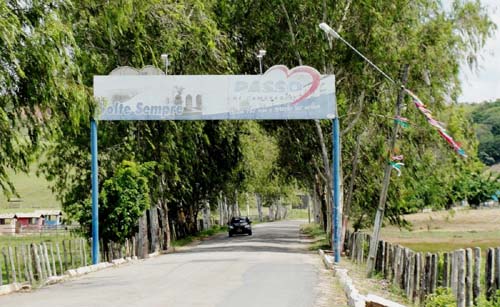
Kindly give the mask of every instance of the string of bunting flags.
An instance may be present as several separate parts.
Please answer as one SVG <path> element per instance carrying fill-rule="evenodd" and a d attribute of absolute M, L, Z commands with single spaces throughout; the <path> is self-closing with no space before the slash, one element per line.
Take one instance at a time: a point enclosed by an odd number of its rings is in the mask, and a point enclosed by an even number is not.
<path fill-rule="evenodd" d="M 417 108 L 426 118 L 429 124 L 436 128 L 441 136 L 441 137 L 445 139 L 450 146 L 462 157 L 467 158 L 467 156 L 460 143 L 456 142 L 447 132 L 445 128 L 443 123 L 436 120 L 432 117 L 432 113 L 419 98 L 419 97 L 409 90 L 404 87 L 405 92 L 411 97 L 414 103 Z"/>
<path fill-rule="evenodd" d="M 405 163 L 399 162 L 403 160 L 404 156 L 402 155 L 396 155 L 398 156 L 393 156 L 392 155 L 391 160 L 389 163 L 393 169 L 394 168 L 398 173 L 398 177 L 401 176 L 401 167 L 405 165 L 403 164 Z"/>
<path fill-rule="evenodd" d="M 395 122 L 403 128 L 405 128 L 409 127 L 409 120 L 407 118 L 399 116 L 398 116 L 394 118 Z"/>
<path fill-rule="evenodd" d="M 411 96 L 416 107 L 426 118 L 429 123 L 436 128 L 437 128 L 439 133 L 456 152 L 465 159 L 467 156 L 461 145 L 457 142 L 447 133 L 443 123 L 436 120 L 432 117 L 432 113 L 418 97 L 414 93 L 402 86 L 402 88 L 407 94 Z M 397 82 L 381 69 L 371 61 L 367 57 L 354 47 L 326 23 L 322 23 L 318 26 L 331 38 L 339 39 L 360 56 L 388 80 L 393 84 L 400 86 Z M 409 126 L 408 120 L 399 116 L 394 119 L 397 124 L 404 128 Z M 394 167 L 399 170 L 400 166 L 394 165 Z"/>
<path fill-rule="evenodd" d="M 457 142 L 449 135 L 444 127 L 444 123 L 440 122 L 436 120 L 432 117 L 432 113 L 425 105 L 420 99 L 420 98 L 411 91 L 405 88 L 403 88 L 406 93 L 412 98 L 413 102 L 417 108 L 426 118 L 428 123 L 437 129 L 441 137 L 462 157 L 466 158 L 467 156 L 461 145 Z M 401 169 L 404 163 L 402 163 L 403 155 L 399 155 L 395 156 L 391 156 L 391 160 L 389 162 L 390 166 L 397 171 L 398 177 L 401 176 Z M 409 120 L 406 118 L 401 116 L 397 116 L 393 118 L 396 123 L 403 128 L 409 127 Z"/>

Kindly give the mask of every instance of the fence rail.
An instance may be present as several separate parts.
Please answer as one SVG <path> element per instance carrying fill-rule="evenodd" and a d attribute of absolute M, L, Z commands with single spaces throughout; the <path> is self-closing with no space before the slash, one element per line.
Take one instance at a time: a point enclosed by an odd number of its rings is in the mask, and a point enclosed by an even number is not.
<path fill-rule="evenodd" d="M 457 307 L 465 307 L 476 306 L 479 297 L 484 294 L 487 300 L 491 300 L 496 291 L 500 289 L 500 248 L 489 248 L 486 253 L 486 260 L 483 276 L 481 273 L 481 251 L 479 247 L 456 250 L 452 252 L 438 253 L 425 253 L 417 252 L 405 247 L 380 240 L 378 244 L 378 251 L 376 257 L 374 271 L 385 279 L 391 281 L 393 285 L 399 287 L 412 302 L 422 305 L 427 295 L 434 293 L 438 287 L 450 288 L 456 299 Z M 361 264 L 367 261 L 369 244 L 371 235 L 360 232 L 348 233 L 344 245 L 345 254 L 354 262 Z M 483 288 L 481 281 L 482 275 L 485 279 Z"/>
<path fill-rule="evenodd" d="M 51 277 L 64 275 L 67 270 L 83 267 L 91 264 L 91 240 L 87 240 L 82 238 L 76 238 L 52 242 L 46 242 L 14 245 L 10 246 L 3 246 L 0 251 L 0 286 L 15 282 L 26 282 L 35 286 L 43 283 Z M 124 244 L 109 242 L 105 247 L 101 240 L 100 246 L 102 261 L 106 261 L 110 262 L 115 259 L 137 256 L 139 247 L 134 236 L 131 240 L 126 240 Z"/>
<path fill-rule="evenodd" d="M 22 236 L 50 234 L 70 234 L 71 231 L 80 229 L 80 226 L 76 225 L 25 225 L 18 227 L 5 227 L 5 225 L 0 225 L 0 236 Z"/>

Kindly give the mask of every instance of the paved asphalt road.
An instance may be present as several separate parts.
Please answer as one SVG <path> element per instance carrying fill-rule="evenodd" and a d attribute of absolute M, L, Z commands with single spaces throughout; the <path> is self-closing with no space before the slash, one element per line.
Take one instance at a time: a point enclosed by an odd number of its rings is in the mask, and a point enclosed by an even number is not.
<path fill-rule="evenodd" d="M 93 306 L 202 306 L 255 307 L 333 306 L 337 305 L 334 297 L 342 294 L 331 291 L 333 282 L 331 276 L 322 268 L 317 254 L 307 250 L 307 241 L 299 235 L 299 221 L 285 221 L 281 222 L 254 225 L 254 236 L 238 236 L 230 238 L 223 234 L 196 246 L 184 248 L 178 252 L 89 274 L 60 284 L 50 286 L 28 293 L 18 293 L 0 297 L 0 306 Z"/>

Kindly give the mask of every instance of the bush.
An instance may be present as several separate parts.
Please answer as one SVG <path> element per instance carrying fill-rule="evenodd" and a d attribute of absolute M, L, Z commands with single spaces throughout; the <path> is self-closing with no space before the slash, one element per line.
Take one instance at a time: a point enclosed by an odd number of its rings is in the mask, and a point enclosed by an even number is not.
<path fill-rule="evenodd" d="M 428 296 L 427 297 L 425 301 L 425 306 L 428 307 L 455 307 L 456 305 L 456 300 L 452 293 L 450 289 L 446 288 L 437 288 L 435 293 L 432 294 Z"/>
<path fill-rule="evenodd" d="M 438 288 L 435 293 L 428 296 L 425 301 L 425 307 L 452 307 L 456 306 L 456 300 L 449 288 Z M 485 296 L 479 298 L 477 305 L 477 307 L 500 307 L 500 290 L 497 290 L 496 294 L 492 298 L 489 302 L 483 297 Z"/>
<path fill-rule="evenodd" d="M 100 206 L 99 210 L 100 236 L 105 242 L 110 241 L 122 243 L 136 233 L 138 226 L 138 220 L 143 215 L 144 211 L 150 207 L 149 184 L 148 177 L 152 177 L 151 169 L 153 164 L 149 163 L 139 164 L 128 161 L 123 161 L 111 178 L 107 179 L 104 183 L 100 195 Z"/>
<path fill-rule="evenodd" d="M 497 290 L 495 294 L 491 299 L 490 301 L 487 301 L 484 296 L 479 299 L 478 302 L 477 307 L 500 307 L 500 290 Z"/>

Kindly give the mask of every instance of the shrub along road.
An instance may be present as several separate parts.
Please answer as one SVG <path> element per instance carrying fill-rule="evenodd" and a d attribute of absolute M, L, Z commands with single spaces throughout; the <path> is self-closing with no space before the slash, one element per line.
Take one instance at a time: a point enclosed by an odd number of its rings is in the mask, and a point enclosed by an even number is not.
<path fill-rule="evenodd" d="M 19 293 L 0 297 L 0 306 L 173 306 L 260 306 L 345 306 L 343 292 L 333 290 L 334 282 L 331 276 L 322 268 L 318 255 L 307 250 L 309 241 L 299 235 L 299 221 L 284 221 L 279 222 L 254 225 L 253 236 L 238 236 L 230 238 L 225 235 L 220 235 L 195 246 L 183 248 L 178 252 L 89 274 L 80 278 L 27 293 Z"/>

